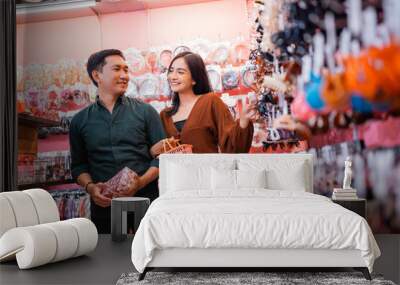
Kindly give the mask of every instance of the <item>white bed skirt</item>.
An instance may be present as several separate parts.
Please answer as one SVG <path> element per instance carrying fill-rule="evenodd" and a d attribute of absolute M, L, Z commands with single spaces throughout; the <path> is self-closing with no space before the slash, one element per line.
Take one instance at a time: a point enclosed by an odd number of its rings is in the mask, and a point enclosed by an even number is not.
<path fill-rule="evenodd" d="M 188 248 L 184 249 L 178 248 L 171 248 L 162 250 L 156 249 L 152 260 L 147 265 L 147 267 L 367 267 L 366 262 L 362 259 L 360 250 L 339 250 L 317 249 L 221 249 L 202 249 Z"/>

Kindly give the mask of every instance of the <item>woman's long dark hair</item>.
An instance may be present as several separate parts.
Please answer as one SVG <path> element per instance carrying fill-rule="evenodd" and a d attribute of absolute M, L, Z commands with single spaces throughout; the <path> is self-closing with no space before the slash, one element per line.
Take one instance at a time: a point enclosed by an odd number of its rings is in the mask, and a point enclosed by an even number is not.
<path fill-rule="evenodd" d="M 168 68 L 168 73 L 173 63 L 173 62 L 179 58 L 183 58 L 188 66 L 193 80 L 195 83 L 192 88 L 195 95 L 200 95 L 212 92 L 211 84 L 210 84 L 207 71 L 204 63 L 201 57 L 197 54 L 190 52 L 182 52 L 175 56 L 171 62 Z M 178 109 L 180 105 L 180 101 L 178 93 L 173 92 L 172 97 L 172 108 L 165 113 L 169 116 L 172 116 L 177 113 Z"/>

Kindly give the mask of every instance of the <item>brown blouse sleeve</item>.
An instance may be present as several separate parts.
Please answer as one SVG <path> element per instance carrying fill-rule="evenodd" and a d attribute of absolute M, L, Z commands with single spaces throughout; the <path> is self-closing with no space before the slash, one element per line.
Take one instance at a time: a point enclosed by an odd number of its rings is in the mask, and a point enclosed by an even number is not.
<path fill-rule="evenodd" d="M 165 109 L 160 112 L 160 116 L 164 129 L 165 133 L 167 138 L 174 136 L 175 138 L 179 138 L 179 134 L 178 133 L 174 127 L 173 123 L 170 122 L 172 121 L 170 118 L 167 114 L 166 111 L 168 111 L 168 109 Z"/>
<path fill-rule="evenodd" d="M 215 127 L 217 132 L 218 138 L 218 144 L 222 153 L 248 153 L 250 149 L 252 143 L 254 128 L 252 122 L 249 122 L 249 125 L 244 129 L 240 127 L 239 120 L 235 121 L 232 116 L 228 108 L 219 97 L 213 95 L 212 110 L 212 114 Z"/>

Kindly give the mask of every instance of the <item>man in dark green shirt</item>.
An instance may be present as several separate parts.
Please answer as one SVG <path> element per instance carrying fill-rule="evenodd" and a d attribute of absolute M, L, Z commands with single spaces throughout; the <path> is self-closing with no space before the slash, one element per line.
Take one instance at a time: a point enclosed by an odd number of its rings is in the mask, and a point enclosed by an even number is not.
<path fill-rule="evenodd" d="M 158 196 L 157 178 L 158 174 L 158 160 L 153 158 L 150 153 L 151 149 L 156 143 L 165 138 L 163 127 L 157 111 L 150 105 L 136 99 L 126 97 L 125 94 L 129 80 L 128 68 L 121 50 L 103 50 L 90 56 L 87 65 L 87 71 L 92 81 L 98 88 L 98 95 L 94 103 L 77 113 L 72 120 L 70 128 L 70 143 L 72 162 L 72 175 L 77 181 L 91 195 L 91 218 L 96 225 L 100 233 L 110 233 L 110 208 L 111 200 L 101 194 L 104 183 L 115 175 L 123 168 L 127 166 L 139 175 L 139 179 L 132 181 L 123 191 L 121 196 L 135 196 L 147 197 L 153 200 Z"/>

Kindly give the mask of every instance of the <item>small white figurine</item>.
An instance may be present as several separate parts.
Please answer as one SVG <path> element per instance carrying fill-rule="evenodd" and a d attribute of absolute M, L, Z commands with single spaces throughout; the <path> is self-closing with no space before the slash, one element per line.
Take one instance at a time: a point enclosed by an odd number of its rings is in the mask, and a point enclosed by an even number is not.
<path fill-rule="evenodd" d="M 347 157 L 345 161 L 344 179 L 343 180 L 343 189 L 352 189 L 351 185 L 352 177 L 352 171 L 351 166 L 352 168 L 352 162 L 351 157 Z"/>

